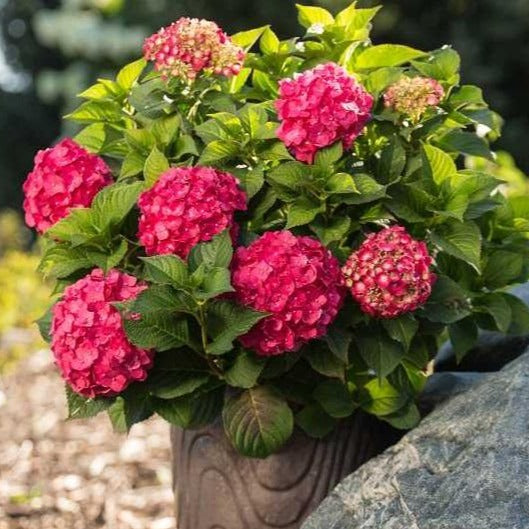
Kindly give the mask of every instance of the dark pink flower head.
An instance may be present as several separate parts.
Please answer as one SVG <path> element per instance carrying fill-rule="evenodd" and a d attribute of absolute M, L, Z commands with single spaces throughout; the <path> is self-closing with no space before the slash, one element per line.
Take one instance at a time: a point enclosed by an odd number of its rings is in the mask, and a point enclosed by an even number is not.
<path fill-rule="evenodd" d="M 246 55 L 242 48 L 234 44 L 230 38 L 213 22 L 201 19 L 183 17 L 170 25 L 161 29 L 156 33 L 146 39 L 143 48 L 145 59 L 154 62 L 156 70 L 160 72 L 164 78 L 175 77 L 190 81 L 194 79 L 203 70 L 219 75 L 230 76 L 238 74 L 242 67 Z"/>
<path fill-rule="evenodd" d="M 64 378 L 75 392 L 90 398 L 97 396 L 113 396 L 119 394 L 132 382 L 145 380 L 147 372 L 152 365 L 153 352 L 137 348 L 129 342 L 123 329 L 121 315 L 111 303 L 131 300 L 147 287 L 139 283 L 136 278 L 113 269 L 106 276 L 101 269 L 95 269 L 87 276 L 66 288 L 62 299 L 54 306 L 51 331 L 52 337 L 51 347 L 57 364 Z"/>
<path fill-rule="evenodd" d="M 312 164 L 317 151 L 341 140 L 345 149 L 349 149 L 368 121 L 373 104 L 373 97 L 351 76 L 341 67 L 332 62 L 315 67 L 291 79 L 285 79 L 280 82 L 279 98 L 276 102 L 276 107 L 281 124 L 277 134 L 298 160 Z"/>
<path fill-rule="evenodd" d="M 438 81 L 430 78 L 420 77 L 404 77 L 390 86 L 384 94 L 384 102 L 385 106 L 405 115 L 409 117 L 414 121 L 418 121 L 425 111 L 430 107 L 438 105 L 444 96 L 444 90 Z"/>
<path fill-rule="evenodd" d="M 237 248 L 232 265 L 232 279 L 236 300 L 243 305 L 272 314 L 259 322 L 245 335 L 240 338 L 241 343 L 261 355 L 274 355 L 297 350 L 304 342 L 323 336 L 342 304 L 344 291 L 341 283 L 339 262 L 320 242 L 310 237 L 296 237 L 290 231 L 266 232 L 248 247 Z"/>
<path fill-rule="evenodd" d="M 152 188 L 142 193 L 138 202 L 141 212 L 138 235 L 140 242 L 145 248 L 148 255 L 163 254 L 175 254 L 185 259 L 192 248 L 198 243 L 208 241 L 226 229 L 235 229 L 234 214 L 236 210 L 246 210 L 246 195 L 238 186 L 238 180 L 232 175 L 213 168 L 196 166 L 170 169 L 163 174 Z"/>
<path fill-rule="evenodd" d="M 99 157 L 90 153 L 69 138 L 63 140 L 54 147 L 39 151 L 35 157 L 33 170 L 29 173 L 23 187 L 25 197 L 23 205 L 25 212 L 25 219 L 28 226 L 34 227 L 41 233 L 66 216 L 72 208 L 90 206 L 95 195 L 104 187 L 112 182 L 111 172 L 105 162 Z"/>
<path fill-rule="evenodd" d="M 402 226 L 393 226 L 374 234 L 370 234 L 357 251 L 351 255 L 342 269 L 345 284 L 361 307 L 362 311 L 374 317 L 393 318 L 407 312 L 413 311 L 426 302 L 431 293 L 436 276 L 430 269 L 432 259 L 424 242 L 413 239 Z"/>

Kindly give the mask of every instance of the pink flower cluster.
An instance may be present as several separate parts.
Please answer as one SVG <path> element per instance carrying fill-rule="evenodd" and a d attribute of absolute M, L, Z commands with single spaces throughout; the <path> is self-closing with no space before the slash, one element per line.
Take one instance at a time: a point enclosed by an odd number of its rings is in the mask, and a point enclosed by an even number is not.
<path fill-rule="evenodd" d="M 373 104 L 373 97 L 352 77 L 341 67 L 332 62 L 315 67 L 292 79 L 285 79 L 280 82 L 280 94 L 275 106 L 281 121 L 277 134 L 298 160 L 309 163 L 313 162 L 316 152 L 321 149 L 341 140 L 345 149 L 349 149 L 368 121 Z"/>
<path fill-rule="evenodd" d="M 305 342 L 323 336 L 338 312 L 343 300 L 343 288 L 340 284 L 340 268 L 337 259 L 318 241 L 310 237 L 296 237 L 290 231 L 266 232 L 248 247 L 237 248 L 232 265 L 232 281 L 237 301 L 248 307 L 272 314 L 259 322 L 245 335 L 240 338 L 241 343 L 261 355 L 274 355 L 296 350 Z"/>
<path fill-rule="evenodd" d="M 156 33 L 146 39 L 143 48 L 145 60 L 154 61 L 156 71 L 162 72 L 163 78 L 178 77 L 185 80 L 193 80 L 203 70 L 209 71 L 219 75 L 230 76 L 238 74 L 242 67 L 245 57 L 244 50 L 233 43 L 229 37 L 213 22 L 201 19 L 183 17 L 170 25 L 161 29 Z"/>
<path fill-rule="evenodd" d="M 430 269 L 432 261 L 425 243 L 414 240 L 402 226 L 393 226 L 374 234 L 370 234 L 357 251 L 351 255 L 342 269 L 345 284 L 361 307 L 362 311 L 374 317 L 393 318 L 407 312 L 413 311 L 426 302 L 431 293 L 436 277 Z"/>
<path fill-rule="evenodd" d="M 70 209 L 77 207 L 89 207 L 96 194 L 104 187 L 112 182 L 111 172 L 105 162 L 97 156 L 90 153 L 70 139 L 64 139 L 54 147 L 39 151 L 36 156 L 33 170 L 29 173 L 23 187 L 25 199 L 23 204 L 27 226 L 34 227 L 41 233 L 69 214 Z"/>
<path fill-rule="evenodd" d="M 170 169 L 163 174 L 152 188 L 142 193 L 138 202 L 141 212 L 138 235 L 140 242 L 145 248 L 148 255 L 163 254 L 177 254 L 184 259 L 197 243 L 208 241 L 225 229 L 235 229 L 234 214 L 236 210 L 246 210 L 246 195 L 238 186 L 238 180 L 232 175 L 213 168 L 196 166 Z"/>
<path fill-rule="evenodd" d="M 152 365 L 152 352 L 137 348 L 129 342 L 123 329 L 121 315 L 111 303 L 131 300 L 147 287 L 138 283 L 135 277 L 113 270 L 105 276 L 101 269 L 96 269 L 87 276 L 66 288 L 62 299 L 54 307 L 51 333 L 53 337 L 51 347 L 57 364 L 63 377 L 76 392 L 88 397 L 117 395 L 132 382 L 145 380 L 148 370 Z"/>
<path fill-rule="evenodd" d="M 389 87 L 384 94 L 384 102 L 385 106 L 409 117 L 415 122 L 419 120 L 426 110 L 430 107 L 438 105 L 444 96 L 444 89 L 435 79 L 420 77 L 404 77 Z"/>

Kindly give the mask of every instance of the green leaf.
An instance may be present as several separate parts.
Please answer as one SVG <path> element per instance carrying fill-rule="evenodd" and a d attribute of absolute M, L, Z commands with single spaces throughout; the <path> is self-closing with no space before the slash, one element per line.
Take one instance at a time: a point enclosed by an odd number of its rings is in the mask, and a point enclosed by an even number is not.
<path fill-rule="evenodd" d="M 165 316 L 182 312 L 183 313 L 195 314 L 197 308 L 197 304 L 193 298 L 187 293 L 180 291 L 175 291 L 170 285 L 153 285 L 141 292 L 131 304 L 131 311 L 134 313 L 139 313 L 143 316 L 149 316 L 154 318 L 158 315 Z"/>
<path fill-rule="evenodd" d="M 513 282 L 521 275 L 524 264 L 524 259 L 522 255 L 507 251 L 499 250 L 492 253 L 488 258 L 483 273 L 483 279 L 484 283 L 488 288 L 493 289 L 501 288 L 507 286 Z"/>
<path fill-rule="evenodd" d="M 144 177 L 146 182 L 149 187 L 152 187 L 156 182 L 162 173 L 166 172 L 170 167 L 169 162 L 163 153 L 159 151 L 157 147 L 153 147 L 152 151 L 147 158 L 145 162 L 144 171 Z"/>
<path fill-rule="evenodd" d="M 225 431 L 231 442 L 242 456 L 263 458 L 277 451 L 292 435 L 294 422 L 293 415 L 291 410 L 281 394 L 275 389 L 269 386 L 259 386 L 227 398 L 222 414 Z"/>
<path fill-rule="evenodd" d="M 452 92 L 448 100 L 448 101 L 453 108 L 458 109 L 468 105 L 486 106 L 483 96 L 482 90 L 478 87 L 471 85 L 463 85 Z"/>
<path fill-rule="evenodd" d="M 325 187 L 326 191 L 332 194 L 343 194 L 360 193 L 355 183 L 354 177 L 352 175 L 345 173 L 336 173 L 329 178 L 327 182 Z"/>
<path fill-rule="evenodd" d="M 276 167 L 267 174 L 267 180 L 273 185 L 275 184 L 286 187 L 293 190 L 297 189 L 307 181 L 307 169 L 303 164 L 296 162 L 286 162 Z"/>
<path fill-rule="evenodd" d="M 350 331 L 344 329 L 337 323 L 331 327 L 323 338 L 329 348 L 334 355 L 344 363 L 347 364 L 349 360 L 349 348 L 354 336 Z"/>
<path fill-rule="evenodd" d="M 382 320 L 382 324 L 390 337 L 403 345 L 405 350 L 408 351 L 412 340 L 416 333 L 419 327 L 419 324 L 413 316 L 409 314 L 404 315 L 393 319 L 386 319 Z"/>
<path fill-rule="evenodd" d="M 362 409 L 374 415 L 384 417 L 393 414 L 402 408 L 406 403 L 406 396 L 401 393 L 390 384 L 387 379 L 374 379 L 364 386 L 366 392 L 362 399 L 361 404 Z"/>
<path fill-rule="evenodd" d="M 513 335 L 525 335 L 529 334 L 529 307 L 519 298 L 511 294 L 503 293 L 504 298 L 510 306 L 512 315 L 512 320 L 507 333 Z"/>
<path fill-rule="evenodd" d="M 126 239 L 121 239 L 118 245 L 108 252 L 105 253 L 98 251 L 87 250 L 86 255 L 92 264 L 102 269 L 106 272 L 113 268 L 117 267 L 119 264 L 125 257 L 128 251 L 128 243 Z"/>
<path fill-rule="evenodd" d="M 130 341 L 138 347 L 146 349 L 155 349 L 159 351 L 163 351 L 181 347 L 185 345 L 190 345 L 190 339 L 187 320 L 184 318 L 167 314 L 158 314 L 152 315 L 144 314 L 138 319 L 124 318 L 123 325 L 126 333 Z"/>
<path fill-rule="evenodd" d="M 46 276 L 57 278 L 64 278 L 69 276 L 78 270 L 90 268 L 92 264 L 91 260 L 87 257 L 85 251 L 77 248 L 70 248 L 66 246 L 61 246 L 58 245 L 47 248 L 43 255 L 38 268 L 39 272 Z"/>
<path fill-rule="evenodd" d="M 324 26 L 331 25 L 334 23 L 334 17 L 326 10 L 320 7 L 305 6 L 296 3 L 296 7 L 298 11 L 298 23 L 305 28 L 309 28 L 316 24 L 320 24 Z"/>
<path fill-rule="evenodd" d="M 492 317 L 498 330 L 501 332 L 507 332 L 511 324 L 512 316 L 511 306 L 501 293 L 491 293 L 480 296 L 474 303 L 475 308 L 487 313 Z"/>
<path fill-rule="evenodd" d="M 237 355 L 233 364 L 230 368 L 225 371 L 224 376 L 226 381 L 230 386 L 248 389 L 254 387 L 257 383 L 258 379 L 264 368 L 266 363 L 266 359 L 258 357 L 253 352 L 245 350 L 241 350 Z"/>
<path fill-rule="evenodd" d="M 173 399 L 153 399 L 153 405 L 154 411 L 171 424 L 183 428 L 200 428 L 212 422 L 219 414 L 222 408 L 224 388 L 221 388 L 213 391 L 205 392 L 198 391 L 192 394 L 186 395 Z"/>
<path fill-rule="evenodd" d="M 356 406 L 345 384 L 338 380 L 332 379 L 320 383 L 316 388 L 314 392 L 314 398 L 323 409 L 327 413 L 332 417 L 337 418 L 344 418 L 350 416 L 356 408 Z"/>
<path fill-rule="evenodd" d="M 328 415 L 318 404 L 313 403 L 305 407 L 299 412 L 296 414 L 295 419 L 296 425 L 300 427 L 307 435 L 313 438 L 321 439 L 330 433 L 337 424 L 337 420 Z"/>
<path fill-rule="evenodd" d="M 119 396 L 107 410 L 110 419 L 114 430 L 119 433 L 127 433 L 135 423 L 140 422 L 150 417 L 153 412 L 149 395 L 142 391 L 138 391 L 138 387 L 131 387 Z"/>
<path fill-rule="evenodd" d="M 432 241 L 444 252 L 466 262 L 470 265 L 480 274 L 481 248 L 481 233 L 478 227 L 474 222 L 470 221 L 464 223 L 454 220 L 446 223 L 440 226 L 433 231 L 431 235 Z"/>
<path fill-rule="evenodd" d="M 467 317 L 450 325 L 448 328 L 451 344 L 456 356 L 457 362 L 460 362 L 468 351 L 476 344 L 478 337 L 478 328 L 473 318 L 471 317 Z"/>
<path fill-rule="evenodd" d="M 310 226 L 311 229 L 325 246 L 327 246 L 335 241 L 340 241 L 345 237 L 349 230 L 351 225 L 351 219 L 348 217 L 342 216 L 344 217 L 338 217 L 332 220 L 330 224 L 324 224 L 324 221 L 320 219 L 316 219 Z"/>
<path fill-rule="evenodd" d="M 314 220 L 317 214 L 323 211 L 325 206 L 321 203 L 318 203 L 307 197 L 302 196 L 290 205 L 287 214 L 287 222 L 286 229 L 307 224 L 308 224 Z"/>
<path fill-rule="evenodd" d="M 76 393 L 68 386 L 65 387 L 68 412 L 68 419 L 83 419 L 93 417 L 109 408 L 113 403 L 115 399 L 109 398 L 101 398 L 89 399 Z"/>
<path fill-rule="evenodd" d="M 136 151 L 131 151 L 124 157 L 119 176 L 119 180 L 135 176 L 140 173 L 144 170 L 145 162 L 145 157 L 143 154 Z"/>
<path fill-rule="evenodd" d="M 82 129 L 73 139 L 80 145 L 84 147 L 91 152 L 95 153 L 99 153 L 106 140 L 106 129 L 104 123 L 94 123 Z"/>
<path fill-rule="evenodd" d="M 92 204 L 91 209 L 96 220 L 97 224 L 100 229 L 115 227 L 121 223 L 136 204 L 139 195 L 144 188 L 144 182 L 139 182 L 127 183 L 119 182 L 102 189 L 96 196 Z"/>
<path fill-rule="evenodd" d="M 194 271 L 202 264 L 209 269 L 217 267 L 226 268 L 230 265 L 233 254 L 233 247 L 231 237 L 228 230 L 224 230 L 223 232 L 215 236 L 211 241 L 195 245 L 189 254 L 188 261 L 190 269 Z"/>
<path fill-rule="evenodd" d="M 187 395 L 202 387 L 212 380 L 212 377 L 207 373 L 202 373 L 183 371 L 178 371 L 173 373 L 168 377 L 158 380 L 156 386 L 149 392 L 154 396 L 163 399 L 173 399 Z"/>
<path fill-rule="evenodd" d="M 247 51 L 258 41 L 261 36 L 269 27 L 268 25 L 254 29 L 240 32 L 233 35 L 231 37 L 232 42 L 237 45 L 243 48 Z"/>
<path fill-rule="evenodd" d="M 275 54 L 279 51 L 279 46 L 280 42 L 276 34 L 272 31 L 270 27 L 267 27 L 260 39 L 260 48 L 262 52 L 266 55 L 270 55 Z"/>
<path fill-rule="evenodd" d="M 204 165 L 211 164 L 234 157 L 239 153 L 240 147 L 236 141 L 230 140 L 215 140 L 206 145 L 199 160 L 199 163 Z"/>
<path fill-rule="evenodd" d="M 427 59 L 423 61 L 412 61 L 412 64 L 416 70 L 425 76 L 439 80 L 448 82 L 452 81 L 454 76 L 458 73 L 460 65 L 460 56 L 456 51 L 447 47 L 435 52 Z"/>
<path fill-rule="evenodd" d="M 457 168 L 451 156 L 440 149 L 431 145 L 425 144 L 422 148 L 422 153 L 423 165 L 427 173 L 427 177 L 432 179 L 437 185 L 441 185 L 446 180 L 457 174 Z"/>
<path fill-rule="evenodd" d="M 181 125 L 182 119 L 179 114 L 175 114 L 166 117 L 157 119 L 153 122 L 151 131 L 156 139 L 161 145 L 166 146 L 173 142 Z"/>
<path fill-rule="evenodd" d="M 116 91 L 111 91 L 106 84 L 100 83 L 98 82 L 87 89 L 80 93 L 77 97 L 85 99 L 93 100 L 112 99 L 116 95 Z M 120 91 L 120 87 L 116 85 L 117 91 L 118 92 Z"/>
<path fill-rule="evenodd" d="M 257 138 L 261 130 L 267 122 L 268 118 L 267 112 L 262 106 L 254 104 L 246 104 L 239 112 L 239 116 L 244 129 L 249 133 L 251 138 Z"/>
<path fill-rule="evenodd" d="M 443 149 L 450 152 L 462 153 L 468 155 L 481 157 L 492 161 L 494 160 L 487 142 L 482 138 L 471 132 L 456 130 L 452 130 L 439 139 L 437 143 Z"/>
<path fill-rule="evenodd" d="M 332 145 L 318 151 L 315 158 L 315 165 L 323 169 L 327 169 L 332 166 L 338 161 L 339 161 L 343 154 L 343 146 L 341 141 L 337 141 Z"/>
<path fill-rule="evenodd" d="M 398 343 L 383 336 L 369 335 L 362 335 L 357 337 L 357 346 L 364 360 L 368 366 L 375 370 L 376 374 L 381 378 L 386 376 L 393 371 L 400 362 L 404 356 L 405 352 L 404 348 Z"/>
<path fill-rule="evenodd" d="M 101 100 L 99 101 L 89 101 L 84 103 L 71 113 L 65 116 L 65 118 L 74 121 L 81 123 L 93 123 L 97 122 L 112 123 L 116 123 L 122 120 L 123 116 L 121 107 L 117 102 Z"/>
<path fill-rule="evenodd" d="M 220 295 L 226 293 L 235 291 L 234 290 L 231 285 L 231 275 L 230 270 L 226 268 L 213 267 L 206 275 L 200 286 L 201 290 L 199 297 L 204 300 L 206 300 Z"/>
<path fill-rule="evenodd" d="M 398 68 L 391 67 L 387 68 L 383 68 L 377 69 L 369 73 L 369 75 L 365 78 L 364 85 L 367 91 L 376 97 L 388 87 L 398 81 L 403 76 L 403 68 Z"/>
<path fill-rule="evenodd" d="M 425 53 L 407 46 L 395 44 L 380 44 L 382 45 L 372 46 L 367 48 L 357 56 L 355 63 L 356 69 L 367 69 L 398 66 L 425 55 Z"/>
<path fill-rule="evenodd" d="M 199 156 L 196 144 L 192 136 L 190 135 L 182 135 L 176 140 L 175 157 L 180 158 L 185 155 Z"/>
<path fill-rule="evenodd" d="M 121 88 L 127 91 L 131 89 L 134 84 L 138 79 L 145 68 L 147 64 L 146 60 L 142 58 L 128 64 L 121 69 L 118 74 L 116 79 Z"/>
<path fill-rule="evenodd" d="M 438 276 L 437 280 L 434 285 L 432 293 L 427 303 L 424 308 L 424 315 L 431 321 L 446 324 L 452 324 L 470 315 L 469 295 L 458 283 L 445 276 Z"/>
<path fill-rule="evenodd" d="M 207 354 L 218 355 L 223 354 L 232 349 L 232 344 L 235 339 L 249 331 L 257 322 L 267 316 L 266 313 L 255 311 L 238 305 L 228 300 L 220 300 L 213 302 L 208 312 L 208 334 L 214 339 L 207 347 Z"/>
<path fill-rule="evenodd" d="M 352 194 L 345 197 L 341 197 L 341 200 L 346 203 L 351 205 L 368 203 L 383 198 L 386 194 L 386 188 L 384 185 L 380 184 L 370 176 L 365 174 L 354 174 L 354 180 L 357 190 L 356 194 Z"/>
<path fill-rule="evenodd" d="M 53 305 L 51 305 L 41 317 L 35 321 L 38 327 L 41 336 L 45 342 L 50 343 L 52 338 L 51 333 L 51 328 L 53 316 Z"/>
<path fill-rule="evenodd" d="M 377 173 L 382 181 L 388 183 L 398 180 L 404 170 L 406 163 L 406 152 L 400 140 L 396 136 L 392 136 L 389 143 L 383 148 L 377 168 Z"/>
<path fill-rule="evenodd" d="M 178 288 L 182 288 L 188 285 L 189 276 L 186 263 L 176 255 L 158 255 L 160 256 L 144 257 L 140 258 L 144 263 L 145 267 L 144 274 L 146 280 L 156 283 L 172 285 Z"/>
<path fill-rule="evenodd" d="M 403 430 L 408 430 L 412 429 L 418 425 L 421 419 L 420 413 L 417 407 L 414 403 L 408 403 L 405 407 L 389 415 L 388 415 L 381 418 L 395 428 Z"/>
<path fill-rule="evenodd" d="M 306 349 L 304 356 L 315 371 L 328 377 L 339 378 L 343 379 L 345 371 L 345 363 L 333 353 L 324 343 L 318 342 L 311 343 Z"/>

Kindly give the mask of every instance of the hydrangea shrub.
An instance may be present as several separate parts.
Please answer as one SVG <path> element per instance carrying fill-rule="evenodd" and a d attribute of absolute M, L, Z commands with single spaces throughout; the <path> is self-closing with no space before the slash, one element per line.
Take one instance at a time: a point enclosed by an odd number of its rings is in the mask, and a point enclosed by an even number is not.
<path fill-rule="evenodd" d="M 517 334 L 529 331 L 529 309 L 507 289 L 529 277 L 529 211 L 525 197 L 507 198 L 501 194 L 501 181 L 484 171 L 464 169 L 464 156 L 494 160 L 489 143 L 500 134 L 501 118 L 487 107 L 480 88 L 460 83 L 458 54 L 448 46 L 427 53 L 404 45 L 373 44 L 368 35 L 378 8 L 358 9 L 354 4 L 334 16 L 323 8 L 298 6 L 304 36 L 280 41 L 268 25 L 228 37 L 214 22 L 183 18 L 146 40 L 143 58 L 124 67 L 114 79 L 102 79 L 79 95 L 85 101 L 67 117 L 85 126 L 78 135 L 39 155 L 25 185 L 27 222 L 43 233 L 45 252 L 39 269 L 56 280 L 56 303 L 39 323 L 65 379 L 71 417 L 87 417 L 106 410 L 117 430 L 126 430 L 155 413 L 181 428 L 198 428 L 222 417 L 227 436 L 244 456 L 265 457 L 288 441 L 295 424 L 313 437 L 325 437 L 339 421 L 362 409 L 401 429 L 412 428 L 420 419 L 415 400 L 431 370 L 430 363 L 441 342 L 450 339 L 459 359 L 472 348 L 481 329 Z"/>

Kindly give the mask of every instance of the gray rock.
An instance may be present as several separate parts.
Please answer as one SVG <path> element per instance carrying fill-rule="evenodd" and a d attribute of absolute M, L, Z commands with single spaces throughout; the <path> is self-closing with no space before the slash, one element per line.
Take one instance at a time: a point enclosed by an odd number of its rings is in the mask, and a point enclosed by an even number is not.
<path fill-rule="evenodd" d="M 301 529 L 529 529 L 529 351 L 499 372 L 489 375 L 467 391 L 449 399 L 438 407 L 414 430 L 380 456 L 370 461 L 343 481 L 304 524 Z"/>

